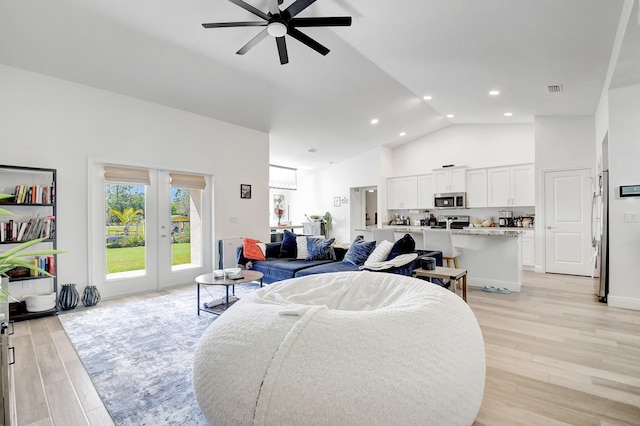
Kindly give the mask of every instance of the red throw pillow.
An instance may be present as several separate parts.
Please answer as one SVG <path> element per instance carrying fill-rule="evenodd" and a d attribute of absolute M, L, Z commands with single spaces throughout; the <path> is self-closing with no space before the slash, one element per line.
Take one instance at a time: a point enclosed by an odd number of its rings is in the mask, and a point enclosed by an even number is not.
<path fill-rule="evenodd" d="M 266 246 L 258 240 L 247 238 L 243 238 L 243 247 L 244 257 L 251 260 L 264 260 L 266 259 L 265 255 L 265 251 L 259 245 Z"/>

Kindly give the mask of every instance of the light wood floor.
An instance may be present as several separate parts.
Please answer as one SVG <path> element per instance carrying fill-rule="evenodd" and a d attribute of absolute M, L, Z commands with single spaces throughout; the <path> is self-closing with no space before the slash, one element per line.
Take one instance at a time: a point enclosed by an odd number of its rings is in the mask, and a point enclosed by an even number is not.
<path fill-rule="evenodd" d="M 597 302 L 593 292 L 592 280 L 588 278 L 526 272 L 521 293 L 504 294 L 488 293 L 471 288 L 467 298 L 481 326 L 485 341 L 487 373 L 484 401 L 474 425 L 640 425 L 640 312 L 613 308 Z M 12 342 L 16 348 L 15 374 L 18 421 L 19 425 L 109 425 L 113 424 L 57 318 L 48 317 L 16 324 Z M 164 291 L 100 303 L 111 304 L 169 293 Z M 194 291 L 193 285 L 174 289 L 168 292 Z"/>

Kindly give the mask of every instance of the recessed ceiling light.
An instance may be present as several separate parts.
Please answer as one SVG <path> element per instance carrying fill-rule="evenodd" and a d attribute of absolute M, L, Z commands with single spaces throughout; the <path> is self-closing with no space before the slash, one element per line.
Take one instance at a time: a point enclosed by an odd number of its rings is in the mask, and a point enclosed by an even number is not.
<path fill-rule="evenodd" d="M 509 112 L 505 112 L 504 115 L 504 116 L 509 117 L 513 116 L 513 113 Z"/>
<path fill-rule="evenodd" d="M 399 135 L 400 137 L 404 137 L 406 134 L 406 132 L 400 132 Z"/>
<path fill-rule="evenodd" d="M 369 122 L 374 125 L 379 123 L 379 120 L 376 118 L 373 119 Z"/>
<path fill-rule="evenodd" d="M 447 114 L 446 117 L 449 118 L 454 118 L 454 115 L 452 114 Z"/>
<path fill-rule="evenodd" d="M 311 148 L 307 150 L 309 151 L 307 152 L 313 153 L 317 152 L 317 149 L 315 148 Z"/>
<path fill-rule="evenodd" d="M 497 90 L 491 90 L 489 93 L 489 95 L 494 96 L 496 96 L 500 94 L 501 93 Z"/>
<path fill-rule="evenodd" d="M 430 95 L 425 95 L 423 98 L 423 99 L 429 101 L 427 100 L 432 100 L 432 96 Z"/>

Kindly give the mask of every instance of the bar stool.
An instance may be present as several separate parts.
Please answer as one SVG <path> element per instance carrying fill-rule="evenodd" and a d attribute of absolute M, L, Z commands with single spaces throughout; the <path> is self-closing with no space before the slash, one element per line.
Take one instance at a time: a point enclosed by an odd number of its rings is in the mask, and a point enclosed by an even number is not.
<path fill-rule="evenodd" d="M 451 267 L 451 260 L 453 260 L 455 269 L 459 268 L 457 259 L 462 253 L 460 250 L 453 246 L 451 231 L 439 229 L 423 229 L 424 247 L 425 250 L 435 250 L 443 252 L 443 260 L 446 260 L 447 267 Z"/>

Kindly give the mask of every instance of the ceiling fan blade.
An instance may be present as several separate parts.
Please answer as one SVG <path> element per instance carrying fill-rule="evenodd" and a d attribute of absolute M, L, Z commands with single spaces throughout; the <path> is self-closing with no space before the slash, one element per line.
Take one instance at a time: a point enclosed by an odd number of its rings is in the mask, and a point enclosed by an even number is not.
<path fill-rule="evenodd" d="M 298 27 L 314 27 L 337 26 L 350 26 L 352 22 L 352 17 L 304 17 L 302 18 L 294 18 L 289 21 L 289 24 Z"/>
<path fill-rule="evenodd" d="M 317 0 L 297 0 L 283 11 L 282 14 L 290 17 L 294 17 L 309 6 Z"/>
<path fill-rule="evenodd" d="M 280 14 L 280 10 L 278 6 L 279 5 L 279 1 L 277 0 L 267 0 L 268 10 L 269 8 L 269 13 L 272 15 L 278 15 Z"/>
<path fill-rule="evenodd" d="M 231 27 L 235 27 L 258 26 L 267 26 L 267 21 L 251 21 L 249 22 L 237 22 L 215 23 L 204 23 L 201 25 L 205 28 L 212 28 Z"/>
<path fill-rule="evenodd" d="M 243 55 L 265 38 L 268 34 L 266 27 L 265 29 L 260 32 L 255 36 L 247 43 L 240 49 L 236 52 L 236 54 L 241 55 Z"/>
<path fill-rule="evenodd" d="M 302 43 L 315 50 L 319 53 L 323 55 L 327 55 L 330 51 L 329 49 L 309 37 L 295 28 L 289 27 L 288 30 L 288 34 Z"/>
<path fill-rule="evenodd" d="M 229 1 L 246 10 L 263 19 L 268 20 L 270 19 L 269 15 L 268 15 L 260 10 L 242 0 L 229 0 Z"/>
<path fill-rule="evenodd" d="M 289 62 L 285 39 L 284 35 L 283 37 L 276 37 L 276 42 L 280 58 L 281 65 L 287 64 Z"/>

